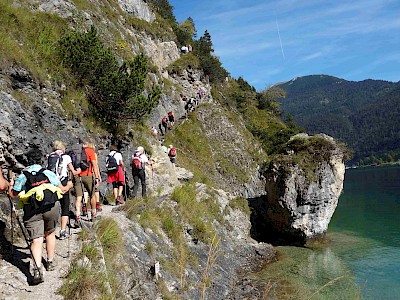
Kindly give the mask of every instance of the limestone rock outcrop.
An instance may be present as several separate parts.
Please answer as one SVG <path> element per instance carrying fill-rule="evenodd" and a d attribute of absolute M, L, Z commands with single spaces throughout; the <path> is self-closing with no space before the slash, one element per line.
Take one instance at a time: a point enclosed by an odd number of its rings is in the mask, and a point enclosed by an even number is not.
<path fill-rule="evenodd" d="M 146 2 L 145 2 L 141 0 L 118 0 L 118 2 L 122 9 L 126 11 L 127 13 L 132 14 L 136 17 L 144 20 L 148 22 L 152 22 L 155 18 L 154 14 L 150 9 Z"/>
<path fill-rule="evenodd" d="M 314 161 L 315 168 L 311 167 L 311 173 L 306 171 L 304 166 L 295 163 L 294 157 L 300 153 L 292 149 L 285 160 L 276 161 L 271 164 L 265 175 L 267 196 L 266 221 L 271 228 L 270 232 L 272 239 L 279 243 L 297 243 L 304 244 L 307 240 L 319 237 L 325 233 L 338 203 L 338 200 L 343 188 L 345 168 L 343 159 L 344 155 L 343 151 L 331 137 L 324 135 L 319 135 L 312 137 L 303 134 L 294 138 L 305 141 L 317 138 L 319 142 L 314 145 L 323 155 L 320 161 Z"/>

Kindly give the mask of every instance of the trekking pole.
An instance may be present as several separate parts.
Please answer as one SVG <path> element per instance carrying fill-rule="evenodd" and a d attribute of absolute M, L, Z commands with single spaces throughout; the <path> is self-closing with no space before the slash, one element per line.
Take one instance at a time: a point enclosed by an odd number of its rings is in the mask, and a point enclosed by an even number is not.
<path fill-rule="evenodd" d="M 124 199 L 126 203 L 127 200 L 127 181 L 126 170 L 124 170 L 124 186 L 125 184 L 124 189 Z"/>
<path fill-rule="evenodd" d="M 12 200 L 10 195 L 8 194 L 7 194 L 10 204 L 12 212 L 14 213 L 15 218 L 16 218 L 22 233 L 29 249 L 30 254 L 32 259 L 35 270 L 40 273 L 40 269 L 37 264 L 34 258 L 33 253 L 31 248 L 31 244 L 24 230 L 24 228 L 20 220 L 18 213 Z M 12 170 L 9 170 L 9 178 L 13 177 L 12 176 Z"/>
<path fill-rule="evenodd" d="M 11 254 L 14 261 L 14 226 L 13 214 L 12 203 L 10 203 L 10 211 L 11 229 Z M 8 175 L 7 173 L 8 181 L 10 182 L 12 174 L 12 171 L 10 170 L 8 170 Z M 10 196 L 9 198 L 8 190 L 6 190 L 6 193 L 10 201 L 11 201 Z M 2 172 L 2 169 L 1 170 Z"/>

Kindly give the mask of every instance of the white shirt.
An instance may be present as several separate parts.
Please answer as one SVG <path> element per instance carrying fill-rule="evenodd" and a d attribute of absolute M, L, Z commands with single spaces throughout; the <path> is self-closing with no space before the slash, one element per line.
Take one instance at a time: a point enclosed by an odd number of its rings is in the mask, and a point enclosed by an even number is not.
<path fill-rule="evenodd" d="M 115 158 L 118 165 L 122 165 L 121 164 L 123 161 L 122 154 L 120 152 L 112 151 L 109 154 L 109 156 L 113 156 Z M 106 157 L 106 161 L 107 163 L 107 159 Z"/>
<path fill-rule="evenodd" d="M 60 150 L 56 150 L 58 151 L 53 152 L 60 156 L 61 154 L 62 156 L 62 165 L 60 165 L 58 166 L 59 170 L 58 178 L 60 179 L 64 179 L 68 177 L 68 173 L 69 169 L 68 165 L 73 162 L 70 156 L 66 154 L 65 154 Z"/>

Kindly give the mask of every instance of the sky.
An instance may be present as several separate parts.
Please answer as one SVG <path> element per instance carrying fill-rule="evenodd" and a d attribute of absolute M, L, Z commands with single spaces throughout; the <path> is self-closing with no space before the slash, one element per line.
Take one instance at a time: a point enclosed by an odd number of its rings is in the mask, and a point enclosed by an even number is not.
<path fill-rule="evenodd" d="M 211 36 L 215 53 L 231 76 L 235 78 L 241 76 L 259 91 L 279 82 L 287 81 L 299 76 L 322 74 L 334 76 L 348 80 L 357 81 L 368 79 L 377 79 L 398 82 L 400 78 L 400 0 L 289 0 L 262 1 L 258 0 L 168 0 L 174 8 L 174 13 L 179 23 L 190 17 L 195 21 L 198 38 L 207 29 Z"/>

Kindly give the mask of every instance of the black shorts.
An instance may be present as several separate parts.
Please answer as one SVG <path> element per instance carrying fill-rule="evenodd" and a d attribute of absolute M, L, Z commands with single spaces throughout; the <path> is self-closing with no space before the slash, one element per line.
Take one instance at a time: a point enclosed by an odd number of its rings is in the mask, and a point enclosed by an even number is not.
<path fill-rule="evenodd" d="M 117 188 L 121 186 L 123 186 L 123 184 L 119 181 L 116 181 L 112 182 L 112 184 L 113 188 Z"/>

